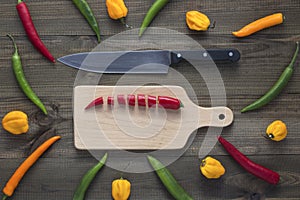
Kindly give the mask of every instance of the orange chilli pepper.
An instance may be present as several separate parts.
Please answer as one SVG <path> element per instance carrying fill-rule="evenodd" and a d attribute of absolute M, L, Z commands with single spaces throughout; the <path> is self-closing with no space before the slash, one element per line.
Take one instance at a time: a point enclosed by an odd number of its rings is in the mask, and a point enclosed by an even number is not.
<path fill-rule="evenodd" d="M 239 31 L 233 32 L 231 33 L 235 36 L 238 37 L 245 37 L 250 35 L 261 30 L 277 25 L 283 23 L 283 21 L 284 17 L 282 13 L 276 13 L 259 19 L 245 26 L 241 29 Z"/>
<path fill-rule="evenodd" d="M 47 140 L 41 145 L 24 161 L 17 169 L 6 184 L 6 185 L 2 191 L 4 194 L 2 200 L 4 200 L 8 197 L 12 196 L 14 192 L 14 191 L 25 174 L 30 168 L 46 150 L 53 144 L 62 137 L 60 136 L 54 136 Z"/>

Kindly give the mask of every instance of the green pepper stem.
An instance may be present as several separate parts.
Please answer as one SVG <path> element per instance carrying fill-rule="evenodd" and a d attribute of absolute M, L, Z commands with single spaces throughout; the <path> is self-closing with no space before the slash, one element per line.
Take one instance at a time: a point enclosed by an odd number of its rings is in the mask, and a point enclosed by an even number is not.
<path fill-rule="evenodd" d="M 295 62 L 299 52 L 299 42 L 296 42 L 296 46 L 297 44 L 295 52 L 291 61 L 288 67 L 293 68 Z"/>
<path fill-rule="evenodd" d="M 18 4 L 22 3 L 24 1 L 22 0 L 18 0 Z"/>
<path fill-rule="evenodd" d="M 5 200 L 9 197 L 7 195 L 3 195 L 2 200 Z"/>
<path fill-rule="evenodd" d="M 183 109 L 184 105 L 180 100 L 180 107 L 182 107 Z"/>
<path fill-rule="evenodd" d="M 8 34 L 6 35 L 12 40 L 14 47 L 15 51 L 14 54 L 18 54 L 18 49 L 14 39 L 12 35 Z"/>
<path fill-rule="evenodd" d="M 124 25 L 125 25 L 126 28 L 132 28 L 132 26 L 128 25 L 125 20 L 125 17 L 121 18 L 120 17 L 120 22 Z"/>

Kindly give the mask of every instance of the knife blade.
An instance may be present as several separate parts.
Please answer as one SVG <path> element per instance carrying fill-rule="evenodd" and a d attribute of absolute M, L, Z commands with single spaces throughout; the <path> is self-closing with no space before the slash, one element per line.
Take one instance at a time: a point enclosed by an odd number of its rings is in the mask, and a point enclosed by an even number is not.
<path fill-rule="evenodd" d="M 236 49 L 210 49 L 208 50 L 198 50 L 180 51 L 158 50 L 150 50 L 128 51 L 99 52 L 90 52 L 78 53 L 64 56 L 58 59 L 58 61 L 70 67 L 90 72 L 103 73 L 146 73 L 161 74 L 168 73 L 169 66 L 172 64 L 176 64 L 178 63 L 187 57 L 190 59 L 201 60 L 212 60 L 216 62 L 237 62 L 240 58 L 240 52 Z"/>

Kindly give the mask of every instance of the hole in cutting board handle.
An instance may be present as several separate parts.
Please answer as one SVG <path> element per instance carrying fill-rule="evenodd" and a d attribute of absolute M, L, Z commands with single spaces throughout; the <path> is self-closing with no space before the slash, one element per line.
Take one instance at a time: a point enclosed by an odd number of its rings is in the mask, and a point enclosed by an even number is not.
<path fill-rule="evenodd" d="M 220 120 L 224 120 L 225 118 L 225 114 L 219 114 L 219 118 Z"/>

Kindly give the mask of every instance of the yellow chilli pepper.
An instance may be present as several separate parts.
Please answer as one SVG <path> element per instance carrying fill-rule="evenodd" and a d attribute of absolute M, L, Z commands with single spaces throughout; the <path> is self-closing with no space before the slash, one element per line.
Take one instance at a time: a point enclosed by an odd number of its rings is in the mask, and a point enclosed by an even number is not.
<path fill-rule="evenodd" d="M 129 27 L 125 22 L 125 17 L 127 16 L 128 10 L 123 0 L 106 0 L 106 5 L 109 17 L 115 20 L 119 20 L 125 25 L 128 27 Z"/>
<path fill-rule="evenodd" d="M 273 122 L 267 127 L 266 132 L 267 138 L 268 138 L 275 141 L 280 141 L 284 139 L 287 135 L 287 128 L 284 122 L 280 121 L 281 120 L 277 120 Z"/>
<path fill-rule="evenodd" d="M 129 198 L 130 194 L 130 190 L 131 184 L 128 180 L 121 178 L 119 179 L 117 179 L 112 182 L 112 196 L 114 200 L 127 200 Z"/>
<path fill-rule="evenodd" d="M 225 169 L 221 163 L 217 160 L 209 156 L 202 160 L 200 167 L 200 169 L 202 173 L 206 178 L 211 179 L 215 179 L 219 178 L 225 173 Z"/>
<path fill-rule="evenodd" d="M 196 11 L 192 10 L 194 11 L 188 11 L 186 14 L 186 22 L 188 26 L 191 30 L 201 31 L 205 31 L 209 28 L 210 24 L 210 21 L 208 17 L 204 14 L 200 12 Z"/>
<path fill-rule="evenodd" d="M 7 113 L 2 120 L 2 125 L 5 130 L 13 134 L 19 134 L 26 133 L 28 130 L 29 129 L 28 120 L 27 114 L 21 111 L 12 111 L 8 113 Z"/>

